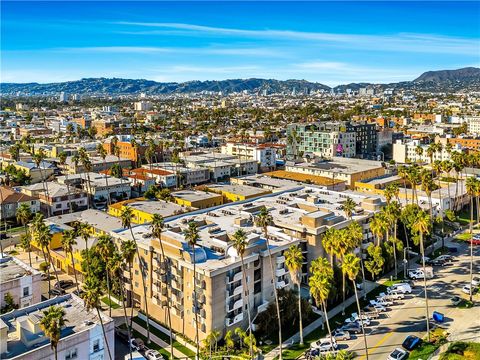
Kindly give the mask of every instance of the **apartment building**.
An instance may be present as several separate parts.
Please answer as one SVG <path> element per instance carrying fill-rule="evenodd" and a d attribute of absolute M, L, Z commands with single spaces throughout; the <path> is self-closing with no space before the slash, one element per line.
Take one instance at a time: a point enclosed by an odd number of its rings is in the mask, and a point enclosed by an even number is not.
<path fill-rule="evenodd" d="M 122 169 L 126 169 L 131 168 L 133 162 L 129 159 L 120 157 L 120 160 L 117 156 L 111 155 L 107 155 L 105 159 L 95 155 L 91 154 L 90 159 L 92 167 L 91 171 L 95 172 L 108 171 L 113 165 L 118 164 Z M 72 156 L 67 157 L 65 165 L 58 166 L 63 170 L 62 173 L 73 174 L 80 174 L 85 172 L 85 168 L 81 162 L 75 162 Z"/>
<path fill-rule="evenodd" d="M 53 163 L 45 161 L 40 162 L 39 167 L 31 159 L 18 161 L 10 160 L 3 160 L 1 165 L 3 169 L 11 164 L 18 171 L 23 171 L 26 175 L 30 177 L 30 183 L 38 183 L 47 179 L 48 179 L 55 173 L 56 167 Z"/>
<path fill-rule="evenodd" d="M 276 168 L 276 149 L 267 145 L 269 144 L 239 143 L 229 142 L 221 147 L 221 151 L 223 154 L 227 154 L 235 156 L 241 159 L 250 160 L 256 161 L 261 169 L 270 171 Z"/>
<path fill-rule="evenodd" d="M 425 163 L 429 164 L 431 160 L 427 152 L 429 144 L 424 144 L 419 140 L 411 140 L 407 141 L 397 140 L 393 145 L 393 160 L 398 163 L 416 162 Z M 435 152 L 432 157 L 433 161 L 439 160 L 441 161 L 446 160 L 450 160 L 451 156 L 450 152 L 444 147 L 443 147 L 441 152 Z M 457 144 L 452 147 L 452 151 L 461 151 L 461 147 Z"/>
<path fill-rule="evenodd" d="M 193 190 L 182 190 L 170 193 L 173 197 L 175 202 L 179 205 L 189 208 L 205 209 L 211 207 L 221 205 L 223 204 L 223 196 L 220 194 L 213 193 L 205 191 Z"/>
<path fill-rule="evenodd" d="M 466 116 L 468 117 L 464 117 L 464 121 L 467 123 L 467 127 L 468 133 L 473 134 L 480 134 L 480 116 Z"/>
<path fill-rule="evenodd" d="M 444 147 L 450 144 L 454 147 L 459 147 L 463 149 L 467 149 L 476 151 L 480 151 L 480 138 L 471 136 L 449 136 L 443 137 L 437 136 L 435 139 L 435 143 L 440 143 Z"/>
<path fill-rule="evenodd" d="M 177 175 L 173 172 L 160 169 L 151 169 L 146 167 L 144 168 L 140 168 L 131 170 L 131 174 L 132 173 L 136 175 L 141 175 L 146 176 L 155 180 L 155 183 L 167 188 L 174 187 L 177 185 Z"/>
<path fill-rule="evenodd" d="M 366 196 L 330 191 L 317 188 L 300 186 L 286 191 L 212 209 L 201 210 L 166 219 L 165 228 L 161 236 L 165 257 L 161 255 L 159 239 L 151 237 L 149 224 L 140 225 L 133 228 L 133 234 L 140 248 L 141 260 L 147 268 L 147 298 L 150 316 L 160 323 L 167 324 L 166 304 L 172 309 L 172 328 L 194 340 L 197 327 L 201 341 L 214 329 L 224 335 L 227 330 L 247 325 L 246 304 L 250 304 L 253 316 L 266 309 L 269 303 L 274 300 L 273 288 L 290 288 L 292 284 L 285 262 L 284 251 L 293 244 L 299 244 L 305 257 L 303 272 L 303 281 L 308 284 L 307 276 L 310 262 L 320 256 L 326 256 L 321 241 L 324 232 L 331 227 L 344 228 L 352 221 L 360 222 L 364 230 L 364 248 L 373 240 L 368 223 L 370 217 L 384 205 L 380 197 Z M 144 302 L 138 260 L 135 260 L 133 281 L 125 274 L 129 296 L 136 305 L 142 307 Z M 256 217 L 265 206 L 274 220 L 267 228 L 271 253 L 274 259 L 275 272 L 271 275 L 266 241 L 262 230 L 255 222 Z M 242 280 L 243 276 L 240 259 L 231 242 L 233 234 L 240 229 L 246 231 L 248 244 L 244 255 L 246 284 Z M 198 225 L 200 239 L 195 247 L 191 248 L 183 232 L 192 221 Z M 340 208 L 342 204 L 350 196 L 357 204 L 351 221 Z M 111 234 L 120 242 L 132 237 L 130 231 L 124 230 Z M 198 324 L 195 320 L 195 312 L 198 316 Z M 194 260 L 196 269 L 194 274 L 193 264 Z"/>
<path fill-rule="evenodd" d="M 317 176 L 337 180 L 344 181 L 348 187 L 353 188 L 356 182 L 361 180 L 375 178 L 385 174 L 385 169 L 380 161 L 353 159 L 339 157 L 335 157 L 330 161 L 322 161 L 302 163 L 297 164 L 286 162 L 285 170 L 289 172 Z"/>
<path fill-rule="evenodd" d="M 40 301 L 42 290 L 41 288 L 42 274 L 25 263 L 14 257 L 6 256 L 0 257 L 0 267 L 1 271 L 0 282 L 0 308 L 5 307 L 5 296 L 7 293 L 12 296 L 14 304 L 21 308 L 27 307 Z"/>
<path fill-rule="evenodd" d="M 108 358 L 101 324 L 96 311 L 86 309 L 83 300 L 72 294 L 68 294 L 50 299 L 0 316 L 0 359 L 23 360 L 54 359 L 54 351 L 50 345 L 50 340 L 43 332 L 40 327 L 40 321 L 44 315 L 42 314 L 51 306 L 57 306 L 62 308 L 65 312 L 66 325 L 61 329 L 60 337 L 57 347 L 58 359 L 64 359 L 68 360 L 81 359 L 99 360 Z M 114 327 L 113 319 L 100 312 L 105 330 L 108 344 L 113 358 L 115 354 Z"/>
<path fill-rule="evenodd" d="M 287 126 L 287 156 L 292 159 L 302 154 L 311 153 L 326 158 L 331 158 L 336 156 L 345 157 L 366 157 L 376 154 L 377 140 L 376 123 L 345 121 L 347 122 L 325 122 L 305 123 L 291 124 Z"/>
<path fill-rule="evenodd" d="M 26 194 L 19 192 L 15 191 L 11 188 L 4 186 L 0 186 L 0 220 L 11 219 L 16 219 L 16 212 L 19 206 L 25 204 L 29 207 L 31 212 L 34 213 L 40 211 L 40 202 L 38 198 L 34 196 L 30 196 Z"/>
<path fill-rule="evenodd" d="M 149 200 L 141 198 L 136 199 L 132 199 L 112 204 L 108 208 L 108 213 L 113 216 L 120 217 L 125 207 L 129 207 L 133 212 L 132 223 L 139 224 L 148 223 L 152 221 L 154 213 L 166 218 L 175 215 L 181 214 L 188 211 L 189 209 L 175 203 L 168 202 L 161 200 Z"/>
<path fill-rule="evenodd" d="M 179 185 L 188 186 L 195 185 L 205 183 L 210 180 L 210 172 L 208 168 L 196 167 L 187 167 L 177 163 L 169 162 L 165 162 L 161 163 L 156 163 L 147 165 L 143 165 L 142 168 L 147 169 L 150 174 L 151 169 L 157 169 L 169 172 L 176 175 L 176 183 L 172 186 L 181 186 Z"/>
<path fill-rule="evenodd" d="M 82 210 L 88 208 L 88 195 L 84 190 L 76 188 L 73 186 L 67 186 L 66 184 L 53 182 L 46 182 L 45 185 L 43 183 L 39 183 L 22 187 L 21 192 L 26 195 L 31 197 L 38 198 L 39 203 L 39 207 L 43 214 L 58 215 L 67 213 L 71 210 L 76 211 Z"/>
<path fill-rule="evenodd" d="M 232 184 L 209 184 L 205 186 L 206 191 L 207 190 L 214 193 L 220 194 L 224 197 L 224 202 L 232 202 L 241 201 L 269 194 L 270 190 L 260 188 L 246 185 Z"/>
<path fill-rule="evenodd" d="M 140 142 L 142 141 L 130 135 L 121 135 L 117 137 L 117 146 L 119 150 L 119 154 L 121 158 L 128 159 L 133 162 L 137 162 L 141 159 L 145 158 L 145 154 L 148 147 L 148 145 Z M 162 152 L 162 148 L 161 143 L 155 147 L 154 159 L 150 159 L 153 161 L 161 161 L 163 156 Z M 105 142 L 104 141 L 103 146 L 108 153 L 115 156 L 112 140 L 114 138 L 110 138 Z"/>

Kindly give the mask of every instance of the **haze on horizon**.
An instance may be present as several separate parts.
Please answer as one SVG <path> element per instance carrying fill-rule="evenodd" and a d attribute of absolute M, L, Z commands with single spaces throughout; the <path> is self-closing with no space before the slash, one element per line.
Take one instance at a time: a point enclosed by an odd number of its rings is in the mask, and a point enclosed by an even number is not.
<path fill-rule="evenodd" d="M 192 80 L 219 80 L 237 78 L 305 79 L 332 86 L 352 82 L 371 82 L 384 83 L 412 80 L 425 71 L 479 66 L 480 42 L 480 2 L 363 2 L 357 3 L 335 2 L 276 3 L 270 2 L 193 2 L 141 2 L 9 2 L 2 2 L 1 25 L 1 82 L 54 82 L 74 80 L 87 77 L 112 77 L 182 82 Z"/>

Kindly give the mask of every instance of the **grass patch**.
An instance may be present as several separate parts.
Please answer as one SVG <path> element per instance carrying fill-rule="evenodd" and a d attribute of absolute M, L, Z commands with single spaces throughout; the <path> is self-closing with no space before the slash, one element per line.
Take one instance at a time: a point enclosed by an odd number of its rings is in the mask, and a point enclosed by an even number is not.
<path fill-rule="evenodd" d="M 423 342 L 419 347 L 410 352 L 410 354 L 408 358 L 410 360 L 418 360 L 422 359 L 424 360 L 429 358 L 429 356 L 433 354 L 437 349 L 440 345 L 433 344 L 425 342 Z"/>
<path fill-rule="evenodd" d="M 460 233 L 462 234 L 459 234 L 454 238 L 462 241 L 466 241 L 470 240 L 470 234 L 468 233 Z"/>
<path fill-rule="evenodd" d="M 173 343 L 173 347 L 184 354 L 188 357 L 191 358 L 195 358 L 196 354 L 191 350 L 176 340 L 174 340 Z M 163 332 L 152 326 L 150 326 L 150 331 L 158 337 L 164 341 L 169 344 L 170 342 L 170 337 L 166 334 Z M 133 320 L 133 321 L 144 328 L 146 328 L 146 322 L 142 320 L 137 317 L 136 316 Z"/>
<path fill-rule="evenodd" d="M 457 307 L 461 309 L 469 309 L 469 308 L 473 307 L 474 303 L 468 300 L 464 299 L 463 299 Z"/>
<path fill-rule="evenodd" d="M 105 304 L 113 309 L 117 309 L 121 307 L 120 305 L 112 301 L 111 302 L 107 295 L 101 299 L 104 304 L 105 302 Z"/>
<path fill-rule="evenodd" d="M 132 335 L 134 338 L 138 338 L 142 339 L 144 343 L 149 349 L 153 349 L 158 351 L 165 359 L 169 359 L 171 358 L 171 354 L 166 350 L 154 342 L 152 340 L 150 344 L 147 344 L 147 338 L 141 334 L 137 331 L 133 329 Z M 172 357 L 172 359 L 177 359 L 176 357 Z"/>
<path fill-rule="evenodd" d="M 473 360 L 480 359 L 480 343 L 455 342 L 450 345 L 448 349 L 445 353 L 441 355 L 440 360 L 462 360 L 460 359 L 467 360 Z"/>

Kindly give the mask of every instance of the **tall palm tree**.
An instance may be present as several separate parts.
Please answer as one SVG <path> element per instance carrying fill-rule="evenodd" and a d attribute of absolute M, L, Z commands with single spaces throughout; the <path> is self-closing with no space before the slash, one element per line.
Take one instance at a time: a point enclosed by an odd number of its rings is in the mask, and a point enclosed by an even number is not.
<path fill-rule="evenodd" d="M 338 259 L 343 260 L 344 255 L 350 250 L 352 241 L 346 229 L 341 229 L 343 230 L 337 231 L 338 235 L 334 242 L 335 246 L 334 247 L 334 252 Z M 342 315 L 345 315 L 345 273 L 342 272 L 342 299 L 343 297 L 342 306 Z"/>
<path fill-rule="evenodd" d="M 358 273 L 360 269 L 359 264 L 360 261 L 354 254 L 350 253 L 345 256 L 343 263 L 342 264 L 342 271 L 347 274 L 350 280 L 352 281 L 356 299 L 358 313 L 361 320 L 362 318 L 362 314 L 356 286 L 356 280 Z M 366 358 L 368 360 L 368 346 L 364 326 L 362 321 L 360 321 L 360 325 L 361 325 L 364 342 Z"/>
<path fill-rule="evenodd" d="M 383 238 L 386 232 L 387 228 L 387 223 L 385 219 L 384 214 L 380 213 L 376 213 L 378 214 L 375 214 L 370 223 L 370 229 L 373 234 L 376 238 L 377 242 L 377 246 L 379 246 L 381 241 Z"/>
<path fill-rule="evenodd" d="M 363 259 L 363 253 L 362 244 L 364 236 L 362 226 L 357 222 L 353 222 L 349 224 L 346 230 L 350 240 L 351 250 L 354 250 L 355 248 L 359 248 L 360 263 L 361 267 L 362 277 L 362 287 L 365 299 L 367 294 L 366 289 L 365 275 Z"/>
<path fill-rule="evenodd" d="M 252 330 L 252 326 L 250 310 L 250 294 L 248 289 L 248 285 L 246 279 L 244 258 L 244 254 L 247 246 L 247 235 L 243 229 L 238 229 L 233 235 L 232 240 L 233 246 L 240 257 L 241 261 L 241 269 L 243 276 L 242 278 L 243 284 L 242 298 L 246 293 L 246 299 L 247 311 L 249 327 L 249 344 L 250 356 L 253 360 L 253 351 Z"/>
<path fill-rule="evenodd" d="M 42 222 L 39 225 L 36 231 L 36 240 L 41 247 L 45 255 L 45 259 L 53 268 L 57 283 L 59 283 L 59 279 L 55 264 L 52 258 L 50 251 L 50 246 L 52 238 L 52 235 L 49 227 Z"/>
<path fill-rule="evenodd" d="M 318 307 L 320 305 L 323 309 L 324 319 L 326 322 L 329 335 L 331 342 L 333 342 L 328 316 L 327 307 L 326 303 L 329 296 L 333 281 L 334 275 L 333 269 L 326 258 L 318 258 L 313 260 L 310 267 L 310 274 L 309 280 L 310 292 Z"/>
<path fill-rule="evenodd" d="M 426 309 L 426 317 L 427 331 L 428 341 L 430 341 L 429 313 L 428 296 L 426 278 L 425 254 L 424 247 L 424 243 L 423 239 L 424 235 L 429 233 L 430 230 L 431 220 L 430 216 L 424 211 L 420 210 L 417 215 L 416 220 L 412 227 L 412 230 L 419 234 L 420 248 L 421 253 L 422 257 L 422 263 L 424 278 L 425 305 Z"/>
<path fill-rule="evenodd" d="M 303 331 L 302 318 L 301 295 L 301 290 L 302 268 L 304 260 L 302 252 L 300 248 L 296 245 L 291 245 L 289 249 L 285 251 L 285 263 L 290 273 L 290 276 L 294 284 L 296 284 L 298 288 L 298 298 L 299 320 L 299 327 L 300 341 L 300 345 L 303 345 Z"/>
<path fill-rule="evenodd" d="M 403 182 L 403 186 L 405 194 L 406 203 L 408 204 L 408 198 L 407 194 L 406 183 L 408 179 L 408 169 L 404 166 L 399 166 L 398 171 L 398 176 L 400 176 Z"/>
<path fill-rule="evenodd" d="M 387 205 L 384 209 L 384 217 L 387 224 L 387 237 L 392 244 L 393 250 L 394 262 L 395 280 L 397 277 L 397 251 L 402 251 L 402 243 L 397 237 L 397 221 L 401 214 L 401 205 L 397 201 L 393 201 Z M 389 231 L 393 226 L 393 237 L 388 237 Z"/>
<path fill-rule="evenodd" d="M 87 277 L 90 273 L 90 254 L 89 250 L 88 241 L 90 237 L 90 226 L 86 223 L 80 222 L 76 224 L 76 229 L 75 227 L 78 236 L 79 236 L 83 239 L 84 243 L 85 261 L 86 265 L 86 269 Z"/>
<path fill-rule="evenodd" d="M 338 235 L 338 230 L 332 227 L 327 229 L 322 238 L 322 244 L 323 248 L 325 251 L 330 257 L 330 263 L 333 268 L 334 257 L 335 251 L 335 242 Z"/>
<path fill-rule="evenodd" d="M 78 152 L 79 158 L 80 161 L 83 167 L 86 174 L 87 185 L 88 193 L 88 197 L 87 201 L 88 207 L 89 209 L 91 206 L 91 199 L 92 195 L 90 177 L 90 173 L 92 170 L 92 164 L 89 156 L 84 147 L 81 147 Z"/>
<path fill-rule="evenodd" d="M 67 320 L 65 318 L 65 311 L 62 307 L 58 306 L 50 306 L 47 310 L 43 311 L 43 316 L 40 321 L 39 325 L 45 336 L 49 338 L 51 347 L 54 351 L 55 360 L 57 360 L 58 356 L 57 347 L 61 337 L 61 329 L 65 324 Z"/>
<path fill-rule="evenodd" d="M 108 264 L 109 260 L 113 254 L 115 250 L 115 246 L 112 239 L 110 235 L 103 234 L 98 237 L 96 248 L 98 254 L 105 264 Z M 111 317 L 112 302 L 111 299 L 111 284 L 110 273 L 107 268 L 105 272 L 106 276 L 106 281 L 109 303 L 109 316 Z"/>
<path fill-rule="evenodd" d="M 441 162 L 442 167 L 442 171 L 447 175 L 450 176 L 450 172 L 452 171 L 453 167 L 453 165 L 451 161 L 445 160 Z M 449 201 L 449 205 L 448 209 L 451 210 L 451 199 L 450 188 L 450 184 L 448 184 L 447 188 Z"/>
<path fill-rule="evenodd" d="M 75 282 L 78 294 L 80 293 L 78 280 L 77 276 L 77 272 L 75 266 L 75 262 L 73 252 L 74 252 L 74 248 L 77 244 L 76 237 L 77 239 L 77 235 L 76 230 L 73 229 L 69 230 L 65 230 L 62 235 L 61 243 L 62 247 L 65 252 L 67 256 L 70 255 L 70 257 L 74 274 Z"/>
<path fill-rule="evenodd" d="M 69 213 L 71 213 L 73 212 L 72 203 L 70 197 L 70 184 L 68 180 L 68 171 L 65 171 L 65 183 L 67 187 L 67 196 L 69 209 Z M 61 152 L 60 152 L 58 156 L 59 160 L 59 166 L 60 164 L 63 168 L 66 164 L 67 158 L 67 153 L 63 151 Z"/>
<path fill-rule="evenodd" d="M 161 236 L 163 231 L 164 225 L 164 221 L 163 217 L 159 214 L 153 214 L 152 221 L 150 226 L 153 236 L 157 238 L 160 244 L 160 247 L 162 258 L 163 263 L 166 264 L 166 258 L 163 245 L 163 241 Z M 169 333 L 170 341 L 170 351 L 173 359 L 173 333 L 171 322 L 171 310 L 169 292 L 170 284 L 167 280 L 166 288 L 167 310 L 170 335 Z"/>
<path fill-rule="evenodd" d="M 24 235 L 23 239 L 25 245 L 27 240 L 28 240 L 28 244 L 27 248 L 30 249 L 30 237 L 28 233 L 28 230 L 27 225 L 32 216 L 32 213 L 29 205 L 25 203 L 21 203 L 18 207 L 16 211 L 16 218 L 19 223 L 21 223 L 24 228 Z M 32 265 L 32 263 L 30 250 L 28 250 L 30 268 Z M 23 250 L 27 251 L 25 248 Z"/>
<path fill-rule="evenodd" d="M 192 253 L 193 269 L 193 298 L 195 314 L 196 342 L 196 358 L 199 358 L 199 343 L 198 320 L 197 297 L 196 286 L 197 286 L 196 282 L 197 278 L 196 273 L 196 254 L 195 247 L 197 243 L 200 239 L 198 231 L 197 225 L 194 221 L 190 221 L 187 227 L 184 231 L 183 234 L 185 238 L 191 248 Z"/>
<path fill-rule="evenodd" d="M 279 354 L 279 360 L 283 360 L 282 347 L 282 339 L 281 318 L 279 302 L 277 289 L 276 284 L 275 270 L 274 268 L 269 239 L 268 232 L 268 227 L 272 222 L 273 220 L 266 207 L 262 207 L 262 208 L 256 218 L 257 226 L 262 227 L 266 243 L 267 250 L 269 258 L 271 275 L 273 280 L 274 288 L 274 292 L 277 314 L 279 342 L 280 353 Z"/>
<path fill-rule="evenodd" d="M 35 163 L 37 168 L 39 169 L 42 183 L 45 196 L 48 200 L 49 194 L 47 182 L 47 180 L 44 176 L 43 168 L 42 164 L 46 157 L 45 151 L 41 148 L 35 153 L 33 149 L 32 152 L 32 159 Z M 47 217 L 50 217 L 51 213 L 50 210 L 50 206 L 47 205 Z"/>
<path fill-rule="evenodd" d="M 106 160 L 107 152 L 102 143 L 98 144 L 96 149 L 98 154 L 102 158 L 105 170 L 107 170 Z M 107 204 L 110 205 L 111 203 L 111 199 L 110 194 L 107 190 Z M 109 188 L 108 181 L 108 174 L 105 174 L 105 184 L 107 189 Z"/>
<path fill-rule="evenodd" d="M 132 224 L 133 212 L 131 208 L 127 206 L 122 208 L 121 216 L 122 226 L 129 229 L 132 239 L 136 246 L 136 254 L 138 259 L 141 275 L 142 285 L 143 289 L 145 310 L 147 319 L 146 323 L 147 327 L 147 342 L 150 343 L 150 335 L 149 314 L 147 300 L 147 291 L 145 282 L 145 278 L 147 274 L 147 270 L 145 266 L 145 261 L 141 258 L 139 248 L 135 236 L 133 232 Z"/>
<path fill-rule="evenodd" d="M 100 280 L 96 278 L 92 275 L 89 275 L 86 280 L 84 287 L 84 293 L 82 297 L 85 303 L 86 310 L 90 311 L 95 308 L 101 325 L 105 345 L 107 349 L 109 359 L 112 360 L 112 357 L 110 349 L 110 345 L 107 338 L 103 321 L 102 315 L 100 311 L 100 299 L 102 295 L 102 288 Z"/>
<path fill-rule="evenodd" d="M 131 308 L 130 325 L 130 332 L 132 328 L 133 314 L 133 294 L 132 296 L 133 290 L 133 265 L 134 259 L 136 252 L 136 243 L 132 240 L 128 240 L 126 241 L 122 241 L 121 246 L 121 254 L 123 259 L 128 266 L 129 272 L 129 277 L 131 289 L 130 292 L 130 304 Z"/>
<path fill-rule="evenodd" d="M 129 326 L 127 313 L 125 301 L 125 294 L 123 285 L 121 279 L 122 279 L 123 265 L 124 258 L 122 253 L 115 249 L 112 255 L 108 260 L 107 266 L 107 270 L 110 274 L 110 278 L 116 281 L 122 301 L 122 305 L 124 316 L 124 320 L 127 330 L 128 340 L 129 344 L 131 340 L 131 330 Z M 132 350 L 130 346 L 129 348 L 130 360 L 133 360 L 132 355 Z"/>
<path fill-rule="evenodd" d="M 477 192 L 480 185 L 479 181 L 474 177 L 472 176 L 467 178 L 466 183 L 466 190 L 470 197 L 470 220 L 469 224 L 470 242 L 470 282 L 470 289 L 469 298 L 471 302 L 473 297 L 472 291 L 473 287 L 472 283 L 473 277 L 473 199 Z M 477 212 L 479 211 L 477 207 Z"/>

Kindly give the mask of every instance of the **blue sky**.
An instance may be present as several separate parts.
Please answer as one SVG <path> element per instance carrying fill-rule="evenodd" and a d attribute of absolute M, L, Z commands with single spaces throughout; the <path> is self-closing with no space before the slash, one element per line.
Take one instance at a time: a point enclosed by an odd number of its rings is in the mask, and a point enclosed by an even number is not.
<path fill-rule="evenodd" d="M 255 2 L 66 2 L 43 2 L 1 1 L 1 82 L 50 82 L 76 80 L 85 77 L 108 77 L 141 78 L 162 81 L 210 80 L 253 77 L 283 79 L 304 79 L 332 85 L 351 82 L 393 82 L 413 79 L 426 70 L 452 69 L 468 66 L 480 66 L 480 2 L 467 2 Z"/>

